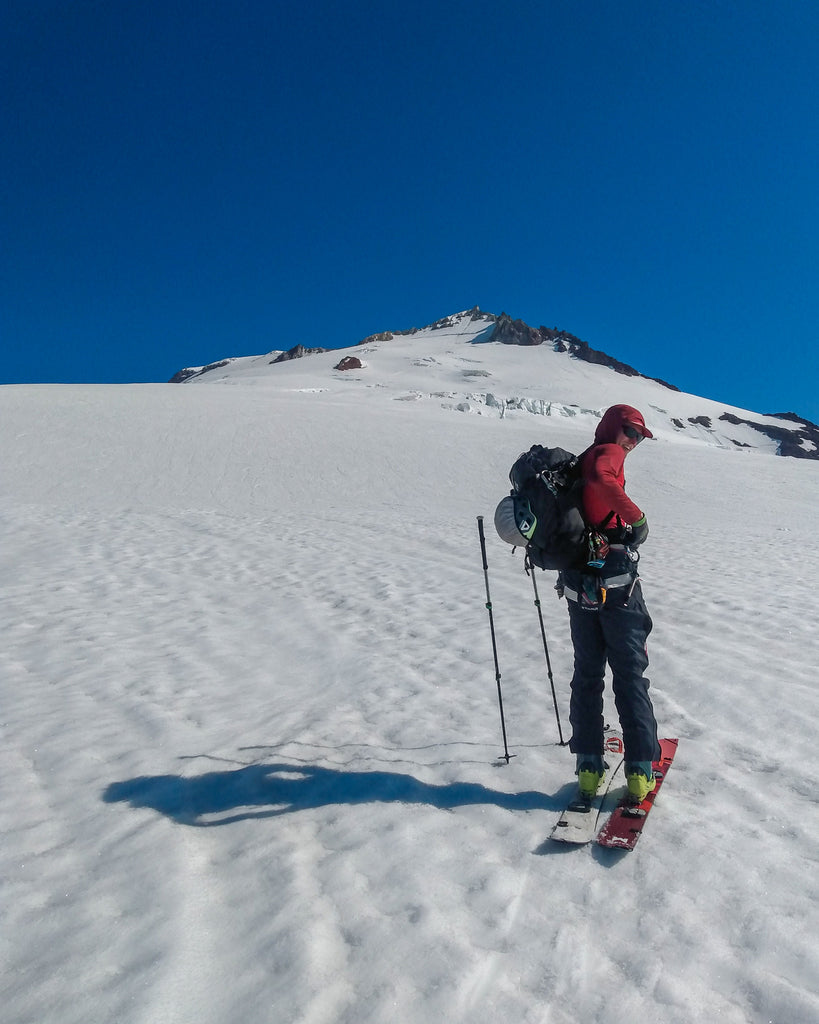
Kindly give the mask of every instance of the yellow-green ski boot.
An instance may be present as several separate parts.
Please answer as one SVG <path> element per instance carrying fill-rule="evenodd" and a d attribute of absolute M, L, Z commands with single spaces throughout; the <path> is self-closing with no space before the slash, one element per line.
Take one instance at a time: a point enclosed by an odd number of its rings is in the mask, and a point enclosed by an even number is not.
<path fill-rule="evenodd" d="M 628 793 L 630 802 L 634 804 L 641 804 L 656 787 L 656 780 L 650 764 L 636 763 L 627 766 L 626 773 Z"/>
<path fill-rule="evenodd" d="M 596 795 L 605 778 L 606 765 L 600 756 L 593 758 L 584 758 L 579 761 L 577 771 L 580 799 L 590 802 Z"/>

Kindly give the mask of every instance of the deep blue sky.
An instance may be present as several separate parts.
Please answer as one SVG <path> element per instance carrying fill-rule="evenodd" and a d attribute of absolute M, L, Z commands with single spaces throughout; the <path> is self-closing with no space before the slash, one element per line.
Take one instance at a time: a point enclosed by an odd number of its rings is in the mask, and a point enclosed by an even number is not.
<path fill-rule="evenodd" d="M 796 411 L 819 422 L 817 335 L 819 328 L 819 5 L 813 0 L 519 0 L 415 0 L 410 4 L 252 0 L 4 0 L 0 19 L 0 381 L 163 381 L 183 366 L 303 344 L 348 345 L 375 331 L 419 326 L 472 305 L 572 332 L 590 344 L 688 391 L 759 411 Z"/>

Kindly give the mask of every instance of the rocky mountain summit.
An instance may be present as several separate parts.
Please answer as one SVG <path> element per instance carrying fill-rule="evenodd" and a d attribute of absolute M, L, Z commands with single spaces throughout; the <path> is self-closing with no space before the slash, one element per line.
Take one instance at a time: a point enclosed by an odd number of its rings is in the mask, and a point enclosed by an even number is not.
<path fill-rule="evenodd" d="M 580 360 L 609 367 L 624 375 L 645 377 L 640 371 L 599 350 L 593 349 L 585 342 L 570 333 L 556 327 L 550 328 L 543 326 L 534 329 L 519 319 L 514 319 L 505 312 L 498 315 L 482 311 L 477 306 L 463 314 L 446 317 L 426 328 L 395 332 L 385 332 L 369 336 L 358 344 L 387 340 L 393 337 L 411 335 L 419 330 L 441 330 L 455 326 L 459 318 L 468 316 L 472 322 L 483 321 L 492 326 L 486 337 L 480 339 L 484 342 L 494 342 L 506 345 L 529 346 L 549 345 L 557 352 L 566 352 Z M 647 377 L 673 390 L 680 389 L 657 378 Z"/>

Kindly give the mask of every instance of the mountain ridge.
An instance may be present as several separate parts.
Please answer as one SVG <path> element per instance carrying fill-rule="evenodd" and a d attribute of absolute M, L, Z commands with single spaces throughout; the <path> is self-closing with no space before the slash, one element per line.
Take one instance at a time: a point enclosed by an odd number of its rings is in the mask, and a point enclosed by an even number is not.
<path fill-rule="evenodd" d="M 666 436 L 728 448 L 758 450 L 788 457 L 819 460 L 819 426 L 793 413 L 777 415 L 762 414 L 691 395 L 664 380 L 647 375 L 557 327 L 532 327 L 506 313 L 494 314 L 476 307 L 443 317 L 426 327 L 374 333 L 353 345 L 335 349 L 309 348 L 300 343 L 288 350 L 226 359 L 201 367 L 185 368 L 173 376 L 171 383 L 213 382 L 217 383 L 264 382 L 311 393 L 323 389 L 329 379 L 339 388 L 343 379 L 352 386 L 397 391 L 400 401 L 434 400 L 458 412 L 505 416 L 523 413 L 541 416 L 600 416 L 606 406 L 620 400 L 649 407 L 667 423 Z M 487 391 L 463 390 L 464 383 L 485 382 Z"/>

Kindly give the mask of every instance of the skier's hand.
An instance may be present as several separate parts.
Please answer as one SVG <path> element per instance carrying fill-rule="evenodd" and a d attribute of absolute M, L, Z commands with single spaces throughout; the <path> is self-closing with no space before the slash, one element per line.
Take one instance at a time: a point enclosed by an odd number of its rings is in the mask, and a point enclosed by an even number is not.
<path fill-rule="evenodd" d="M 631 525 L 622 521 L 618 515 L 616 526 L 606 531 L 610 543 L 622 544 L 635 548 L 644 542 L 648 535 L 648 527 L 645 515 L 643 515 L 635 524 Z"/>
<path fill-rule="evenodd" d="M 632 535 L 630 541 L 625 542 L 632 547 L 636 548 L 645 541 L 648 536 L 649 530 L 646 517 L 644 514 L 639 520 L 629 528 Z"/>

